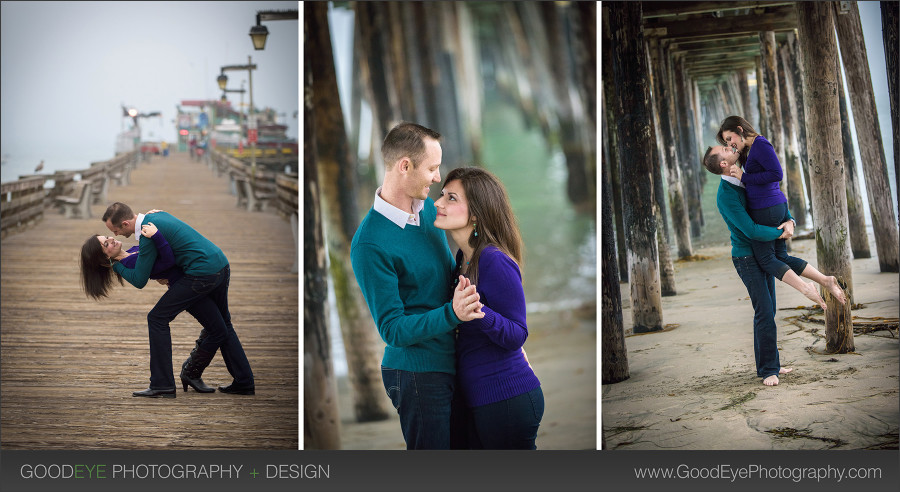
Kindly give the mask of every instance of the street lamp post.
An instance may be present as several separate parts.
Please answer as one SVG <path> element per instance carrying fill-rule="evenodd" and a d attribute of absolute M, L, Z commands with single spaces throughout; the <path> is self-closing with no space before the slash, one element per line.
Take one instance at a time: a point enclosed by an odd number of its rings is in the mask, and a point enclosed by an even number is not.
<path fill-rule="evenodd" d="M 226 93 L 240 93 L 240 107 L 239 105 L 240 128 L 243 128 L 244 123 L 243 102 L 244 93 L 246 92 L 244 85 L 245 81 L 241 80 L 241 89 L 230 89 L 224 88 L 222 89 L 223 93 L 221 99 L 223 103 L 227 101 Z M 243 145 L 241 141 L 240 145 L 242 150 Z M 240 138 L 242 141 L 242 134 Z"/>
<path fill-rule="evenodd" d="M 256 25 L 251 27 L 249 34 L 251 38 L 255 50 L 264 50 L 266 39 L 268 35 L 268 31 L 266 27 L 260 23 L 263 21 L 284 20 L 299 20 L 298 10 L 285 10 L 281 11 L 271 10 L 265 10 L 263 11 L 257 11 L 256 18 Z"/>
<path fill-rule="evenodd" d="M 216 78 L 220 89 L 225 90 L 228 78 L 223 72 L 231 70 L 246 70 L 248 73 L 249 99 L 250 109 L 248 115 L 249 124 L 248 125 L 248 136 L 251 146 L 251 174 L 255 178 L 256 168 L 256 135 L 249 135 L 251 130 L 255 133 L 257 129 L 256 118 L 254 112 L 252 80 L 252 71 L 256 69 L 256 65 L 252 63 L 252 59 L 248 56 L 248 65 L 230 65 L 221 67 L 221 74 Z"/>

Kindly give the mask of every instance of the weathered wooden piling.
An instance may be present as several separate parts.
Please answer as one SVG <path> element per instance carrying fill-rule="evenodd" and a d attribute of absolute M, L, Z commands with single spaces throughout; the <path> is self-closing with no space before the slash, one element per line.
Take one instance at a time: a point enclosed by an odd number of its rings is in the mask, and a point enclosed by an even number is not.
<path fill-rule="evenodd" d="M 900 73 L 900 34 L 898 34 L 900 19 L 898 12 L 900 5 L 895 1 L 880 1 L 882 20 L 882 29 L 889 89 L 893 140 L 895 176 L 895 189 L 897 193 L 896 199 L 900 210 L 900 119 L 898 115 L 900 111 L 900 102 L 898 102 L 898 73 Z M 897 219 L 900 220 L 900 214 Z"/>
<path fill-rule="evenodd" d="M 648 71 L 644 49 L 643 29 L 641 23 L 641 5 L 637 3 L 616 3 L 609 9 L 610 26 L 614 26 L 613 37 L 613 68 L 616 91 L 616 103 L 622 106 L 622 119 L 618 125 L 618 140 L 623 188 L 630 191 L 624 195 L 624 212 L 626 239 L 629 252 L 630 281 L 635 333 L 662 330 L 662 316 L 658 253 L 656 231 L 656 220 L 652 213 L 653 191 L 650 166 L 655 165 L 652 161 L 650 132 L 651 118 L 648 79 Z"/>
<path fill-rule="evenodd" d="M 836 277 L 852 292 L 852 271 L 850 263 L 849 228 L 846 211 L 846 198 L 842 149 L 840 145 L 839 97 L 838 72 L 836 63 L 837 47 L 834 31 L 833 10 L 831 4 L 816 2 L 802 2 L 797 5 L 800 42 L 804 56 L 806 120 L 807 127 L 817 129 L 818 143 L 809 149 L 810 167 L 813 171 L 810 179 L 813 192 L 813 213 L 816 225 L 817 261 L 820 270 Z M 826 290 L 823 296 L 826 301 L 826 350 L 833 353 L 848 353 L 855 349 L 849 303 L 842 305 Z"/>
<path fill-rule="evenodd" d="M 900 111 L 900 102 L 898 102 L 898 73 L 900 73 L 900 34 L 898 34 L 900 19 L 898 12 L 900 5 L 895 1 L 880 1 L 882 18 L 883 38 L 888 79 L 893 137 L 895 177 L 895 189 L 897 193 L 896 199 L 900 210 L 900 119 L 898 115 Z M 900 214 L 897 219 L 900 220 Z"/>
<path fill-rule="evenodd" d="M 693 255 L 690 231 L 690 223 L 677 152 L 677 148 L 673 126 L 674 116 L 671 84 L 668 67 L 668 56 L 665 49 L 656 38 L 649 38 L 649 45 L 651 52 L 651 74 L 656 82 L 654 86 L 656 89 L 654 101 L 656 105 L 655 115 L 660 128 L 662 144 L 661 158 L 666 170 L 666 182 L 668 186 L 669 200 L 668 200 L 676 241 L 678 256 L 682 258 Z"/>
<path fill-rule="evenodd" d="M 887 169 L 877 112 L 857 4 L 851 1 L 848 14 L 835 14 L 835 22 L 840 43 L 840 50 L 848 81 L 848 88 L 862 163 L 880 270 L 884 272 L 900 272 L 900 242 L 887 173 Z"/>
<path fill-rule="evenodd" d="M 356 160 L 349 150 L 335 72 L 325 5 L 313 4 L 309 26 L 318 53 L 311 62 L 312 80 L 311 100 L 314 120 L 316 151 L 315 156 L 320 178 L 319 185 L 322 191 L 320 197 L 325 223 L 325 237 L 328 244 L 330 275 L 335 293 L 348 366 L 350 384 L 353 389 L 354 409 L 358 421 L 382 420 L 389 417 L 387 399 L 384 394 L 380 366 L 382 346 L 367 306 L 354 276 L 350 259 L 350 244 L 359 222 L 357 199 Z M 370 57 L 370 62 L 381 57 Z"/>
<path fill-rule="evenodd" d="M 307 42 L 305 46 L 304 87 L 304 202 L 304 422 L 304 449 L 340 449 L 340 422 L 337 403 L 337 386 L 331 353 L 331 343 L 328 330 L 326 306 L 327 300 L 327 265 L 318 173 L 314 108 L 312 99 L 313 85 L 313 64 L 316 56 L 313 52 L 312 43 Z M 307 3 L 304 7 L 304 33 L 307 40 L 322 27 L 318 25 L 321 12 L 315 12 L 328 6 Z"/>
<path fill-rule="evenodd" d="M 854 149 L 843 81 L 839 77 L 839 98 L 842 146 L 843 151 L 848 211 L 848 219 L 850 230 L 850 239 L 851 251 L 854 258 L 871 258 L 871 253 L 869 248 L 868 235 L 858 173 Z"/>
<path fill-rule="evenodd" d="M 779 93 L 781 100 L 781 117 L 784 135 L 784 179 L 790 192 L 787 196 L 789 209 L 795 219 L 797 228 L 801 229 L 806 226 L 806 201 L 803 189 L 801 166 L 798 147 L 796 111 L 796 103 L 791 83 L 792 72 L 790 65 L 797 62 L 786 55 L 786 43 L 778 48 L 777 55 L 780 69 L 779 76 Z"/>
<path fill-rule="evenodd" d="M 601 345 L 602 351 L 601 358 L 602 384 L 611 384 L 630 378 L 629 372 L 623 322 L 621 293 L 620 289 L 616 256 L 615 241 L 613 237 L 611 195 L 608 182 L 604 179 L 601 185 L 601 218 L 602 222 L 601 241 L 601 287 L 602 291 L 601 302 Z M 605 159 L 603 167 L 611 165 L 611 161 Z"/>

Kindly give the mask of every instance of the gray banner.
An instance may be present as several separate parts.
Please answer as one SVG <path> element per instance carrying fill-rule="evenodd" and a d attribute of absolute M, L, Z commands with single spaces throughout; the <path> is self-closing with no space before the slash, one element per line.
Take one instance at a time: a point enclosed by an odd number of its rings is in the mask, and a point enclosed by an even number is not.
<path fill-rule="evenodd" d="M 229 491 L 418 491 L 578 491 L 618 490 L 639 491 L 734 491 L 787 490 L 823 492 L 837 490 L 895 491 L 900 478 L 897 451 L 769 451 L 765 452 L 553 451 L 524 452 L 484 451 L 457 452 L 351 451 L 1 451 L 0 456 L 0 480 L 4 492 L 23 491 L 161 491 L 168 492 L 206 490 Z"/>

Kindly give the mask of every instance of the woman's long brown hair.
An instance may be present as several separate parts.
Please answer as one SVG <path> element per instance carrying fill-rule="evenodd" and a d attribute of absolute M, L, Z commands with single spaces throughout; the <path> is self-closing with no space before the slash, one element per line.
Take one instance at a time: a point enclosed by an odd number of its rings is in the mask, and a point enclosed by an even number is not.
<path fill-rule="evenodd" d="M 96 234 L 89 237 L 82 246 L 80 263 L 82 286 L 86 295 L 96 300 L 107 297 L 113 285 L 113 279 L 118 278 L 119 283 L 124 285 L 122 277 L 112 269 L 110 260 L 104 253 L 100 242 Z"/>
<path fill-rule="evenodd" d="M 524 247 L 517 220 L 512 210 L 505 188 L 496 176 L 486 170 L 476 167 L 463 167 L 454 169 L 446 176 L 445 184 L 458 179 L 463 188 L 468 206 L 469 215 L 475 217 L 477 236 L 473 233 L 469 235 L 468 244 L 474 250 L 467 273 L 468 277 L 473 284 L 478 285 L 478 264 L 481 252 L 487 247 L 493 245 L 513 259 L 521 270 L 524 258 Z"/>

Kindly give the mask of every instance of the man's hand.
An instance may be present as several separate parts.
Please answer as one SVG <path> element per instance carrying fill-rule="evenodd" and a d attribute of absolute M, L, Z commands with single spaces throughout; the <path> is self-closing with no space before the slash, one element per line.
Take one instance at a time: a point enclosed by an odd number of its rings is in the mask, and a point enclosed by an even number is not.
<path fill-rule="evenodd" d="M 168 279 L 162 278 L 164 279 L 156 279 L 157 282 L 162 285 L 168 286 Z"/>
<path fill-rule="evenodd" d="M 742 169 L 736 165 L 732 164 L 729 169 L 729 175 L 733 176 L 739 180 L 741 180 L 743 173 Z"/>
<path fill-rule="evenodd" d="M 783 229 L 783 234 L 777 239 L 788 239 L 793 236 L 794 228 L 794 223 L 791 219 L 781 224 L 776 228 Z"/>
<path fill-rule="evenodd" d="M 470 280 L 460 274 L 458 284 L 454 291 L 452 306 L 454 312 L 461 322 L 465 322 L 485 317 L 485 315 L 481 310 L 482 305 L 479 301 L 481 296 L 477 293 L 475 286 L 471 284 Z"/>
<path fill-rule="evenodd" d="M 144 215 L 147 215 L 159 212 L 163 212 L 163 210 L 155 209 L 153 209 L 149 211 Z"/>

